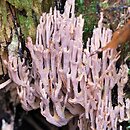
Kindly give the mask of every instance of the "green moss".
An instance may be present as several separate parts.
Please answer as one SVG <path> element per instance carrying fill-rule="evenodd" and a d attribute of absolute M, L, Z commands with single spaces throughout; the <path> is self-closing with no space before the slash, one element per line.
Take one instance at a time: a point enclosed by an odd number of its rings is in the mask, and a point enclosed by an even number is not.
<path fill-rule="evenodd" d="M 130 120 L 128 120 L 129 125 L 126 129 L 126 130 L 130 130 Z"/>
<path fill-rule="evenodd" d="M 128 75 L 130 76 L 130 68 L 128 71 Z"/>
<path fill-rule="evenodd" d="M 91 1 L 88 6 L 87 4 L 85 7 L 84 0 L 80 1 L 82 0 L 77 0 L 76 3 L 76 13 L 77 15 L 82 14 L 83 14 L 84 22 L 84 27 L 83 40 L 85 44 L 87 40 L 87 37 L 90 37 L 92 33 L 92 31 L 94 27 L 97 23 L 97 19 L 98 21 L 96 14 L 96 5 L 98 1 L 96 0 Z"/>
<path fill-rule="evenodd" d="M 127 4 L 130 4 L 130 0 L 127 0 Z"/>
<path fill-rule="evenodd" d="M 35 24 L 35 20 L 37 20 L 41 14 L 41 5 L 40 1 L 36 0 L 38 1 L 32 0 L 17 0 L 11 1 L 13 0 L 8 0 L 8 2 L 12 5 L 18 10 L 22 12 L 24 9 L 24 11 L 26 14 L 26 16 L 23 15 L 18 13 L 16 14 L 17 16 L 18 22 L 22 30 L 22 33 L 26 36 L 24 37 L 31 36 L 34 40 L 35 36 L 36 28 L 37 25 Z M 36 16 L 37 14 L 36 19 L 33 19 L 33 15 L 32 12 L 35 12 Z"/>
<path fill-rule="evenodd" d="M 42 5 L 45 5 L 43 6 L 42 7 L 42 11 L 45 12 L 49 12 L 51 6 L 54 6 L 54 0 L 44 0 L 43 2 L 42 0 Z"/>
<path fill-rule="evenodd" d="M 33 1 L 31 0 L 7 0 L 8 2 L 16 8 L 20 10 L 23 10 L 24 8 L 25 11 L 30 13 L 31 10 L 33 6 Z"/>
<path fill-rule="evenodd" d="M 32 18 L 33 17 L 25 17 L 21 15 L 18 15 L 18 17 L 22 31 L 25 37 L 30 36 L 33 38 L 35 37 L 36 29 L 34 22 Z"/>
<path fill-rule="evenodd" d="M 101 8 L 106 9 L 110 6 L 109 5 L 107 1 L 103 2 L 101 2 L 100 5 Z"/>
<path fill-rule="evenodd" d="M 7 11 L 5 7 L 6 7 L 6 3 L 4 1 L 0 1 L 0 13 L 2 16 L 2 25 L 4 25 L 5 27 L 7 20 Z"/>
<path fill-rule="evenodd" d="M 5 0 L 8 1 L 13 7 L 13 9 L 14 7 L 16 11 L 17 21 L 19 24 L 22 30 L 22 33 L 26 36 L 24 37 L 31 36 L 34 40 L 35 38 L 36 28 L 40 17 L 43 11 L 47 11 L 46 12 L 50 9 L 50 6 L 52 6 L 52 1 L 54 0 L 48 0 L 50 1 L 46 0 L 43 1 L 39 0 Z M 4 19 L 5 23 L 7 22 Z M 6 19 L 6 15 L 4 15 L 5 17 Z"/>

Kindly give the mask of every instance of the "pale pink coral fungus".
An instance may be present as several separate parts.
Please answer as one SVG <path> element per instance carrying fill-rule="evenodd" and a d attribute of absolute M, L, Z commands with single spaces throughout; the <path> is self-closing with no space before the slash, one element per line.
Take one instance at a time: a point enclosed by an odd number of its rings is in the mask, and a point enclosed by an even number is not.
<path fill-rule="evenodd" d="M 104 46 L 111 40 L 112 32 L 110 29 L 106 29 L 102 24 L 102 19 L 103 15 L 102 13 L 98 27 L 93 30 L 93 35 L 90 40 L 89 38 L 85 48 L 83 50 L 83 44 L 82 37 L 84 21 L 81 14 L 79 17 L 75 17 L 74 11 L 75 1 L 73 0 L 67 0 L 65 7 L 65 12 L 61 15 L 55 8 L 53 13 L 52 9 L 50 9 L 50 13 L 43 13 L 40 19 L 40 23 L 37 28 L 36 44 L 32 44 L 32 40 L 29 36 L 26 45 L 30 52 L 32 60 L 32 65 L 31 69 L 25 64 L 25 60 L 21 61 L 18 57 L 10 57 L 8 65 L 8 69 L 10 77 L 13 81 L 19 85 L 18 89 L 18 94 L 20 97 L 23 108 L 27 110 L 35 109 L 40 107 L 42 115 L 51 123 L 57 126 L 62 126 L 68 123 L 70 119 L 78 115 L 80 117 L 85 114 L 85 118 L 90 120 L 91 124 L 91 128 L 95 130 L 117 130 L 117 121 L 126 119 L 130 118 L 129 112 L 130 108 L 129 107 L 130 102 L 127 98 L 124 104 L 124 96 L 123 89 L 125 84 L 127 81 L 127 70 L 128 70 L 126 65 L 122 65 L 118 73 L 115 66 L 119 56 L 114 49 L 110 50 L 106 50 L 102 53 L 102 57 L 98 59 L 98 55 L 96 54 L 91 57 L 88 56 L 100 47 Z M 118 86 L 118 104 L 114 109 L 112 105 L 111 94 L 112 90 L 116 83 Z M 82 126 L 82 118 L 80 118 L 78 124 L 81 130 L 83 130 Z M 30 81 L 34 78 L 34 82 Z"/>

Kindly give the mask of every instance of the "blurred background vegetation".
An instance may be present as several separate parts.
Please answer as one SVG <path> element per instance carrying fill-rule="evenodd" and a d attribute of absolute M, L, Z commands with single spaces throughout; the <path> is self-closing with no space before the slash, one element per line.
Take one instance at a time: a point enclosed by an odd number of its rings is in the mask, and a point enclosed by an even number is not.
<path fill-rule="evenodd" d="M 23 33 L 25 37 L 30 36 L 33 38 L 35 37 L 36 28 L 39 21 L 39 19 L 42 14 L 42 12 L 48 12 L 49 8 L 52 6 L 54 6 L 54 1 L 52 0 L 43 0 L 45 1 L 39 0 L 0 0 L 0 41 L 8 41 L 12 40 L 10 38 L 11 29 L 13 29 L 19 27 L 21 28 L 22 32 Z M 16 21 L 16 27 L 14 24 Z"/>

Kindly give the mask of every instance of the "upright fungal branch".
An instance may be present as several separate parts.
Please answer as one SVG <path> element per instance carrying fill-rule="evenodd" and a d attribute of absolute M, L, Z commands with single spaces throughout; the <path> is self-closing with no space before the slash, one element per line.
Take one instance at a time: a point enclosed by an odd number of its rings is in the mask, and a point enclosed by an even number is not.
<path fill-rule="evenodd" d="M 75 116 L 79 116 L 78 126 L 80 130 L 83 130 L 85 125 L 82 117 L 84 116 L 86 120 L 90 120 L 91 124 L 91 129 L 96 130 L 117 130 L 117 122 L 130 119 L 129 109 L 130 99 L 125 99 L 123 91 L 124 86 L 127 81 L 127 72 L 128 70 L 126 65 L 122 65 L 117 73 L 116 67 L 116 63 L 119 57 L 119 53 L 117 53 L 115 49 L 108 49 L 102 52 L 102 57 L 101 55 L 99 59 L 98 53 L 90 57 L 91 53 L 100 48 L 105 46 L 111 39 L 112 35 L 112 31 L 103 27 L 102 22 L 102 16 L 98 24 L 98 27 L 93 30 L 93 34 L 91 39 L 88 39 L 85 50 L 83 48 L 83 44 L 82 37 L 84 21 L 81 14 L 79 17 L 75 17 L 74 10 L 75 4 L 75 0 L 66 0 L 65 11 L 62 15 L 55 8 L 53 11 L 51 7 L 49 14 L 44 12 L 40 19 L 40 23 L 37 28 L 36 44 L 33 44 L 31 39 L 32 38 L 28 37 L 26 45 L 30 52 L 32 60 L 31 68 L 26 64 L 25 59 L 22 60 L 16 56 L 11 56 L 7 64 L 10 77 L 14 82 L 18 84 L 17 90 L 21 102 L 24 109 L 28 111 L 33 109 L 40 108 L 41 110 L 41 114 L 45 117 L 47 121 L 59 127 L 65 125 Z M 116 84 L 118 92 L 117 94 L 118 98 L 113 100 L 117 100 L 117 105 L 113 107 L 112 92 L 113 88 Z"/>

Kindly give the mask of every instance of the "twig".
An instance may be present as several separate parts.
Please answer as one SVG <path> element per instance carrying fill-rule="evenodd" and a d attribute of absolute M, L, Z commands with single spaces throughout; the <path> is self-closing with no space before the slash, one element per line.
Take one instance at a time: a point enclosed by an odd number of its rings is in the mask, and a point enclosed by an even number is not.
<path fill-rule="evenodd" d="M 9 79 L 8 80 L 1 84 L 0 85 L 0 89 L 2 89 L 6 86 L 12 82 L 12 81 L 13 80 Z"/>

